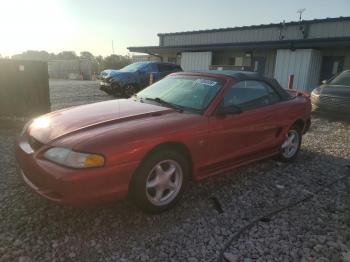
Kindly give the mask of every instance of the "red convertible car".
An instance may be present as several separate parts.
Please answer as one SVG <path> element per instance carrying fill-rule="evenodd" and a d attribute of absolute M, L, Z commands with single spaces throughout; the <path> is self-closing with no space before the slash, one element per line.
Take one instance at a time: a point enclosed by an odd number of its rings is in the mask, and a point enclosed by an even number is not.
<path fill-rule="evenodd" d="M 114 100 L 70 108 L 50 113 L 35 119 L 27 124 L 18 139 L 16 154 L 19 170 L 28 186 L 45 198 L 59 203 L 78 205 L 116 199 L 129 195 L 139 207 L 149 212 L 159 212 L 170 208 L 179 200 L 189 179 L 198 180 L 224 172 L 245 164 L 273 156 L 277 156 L 283 161 L 291 161 L 295 159 L 300 147 L 302 136 L 309 128 L 311 106 L 309 97 L 301 93 L 284 91 L 275 80 L 268 79 L 254 73 L 229 71 L 209 71 L 190 73 L 175 73 L 141 91 L 129 99 Z"/>

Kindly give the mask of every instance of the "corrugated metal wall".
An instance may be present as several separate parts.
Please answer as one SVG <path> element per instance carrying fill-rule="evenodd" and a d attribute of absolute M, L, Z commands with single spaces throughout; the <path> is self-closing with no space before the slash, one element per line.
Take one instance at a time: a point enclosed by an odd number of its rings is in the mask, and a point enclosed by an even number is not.
<path fill-rule="evenodd" d="M 181 58 L 181 66 L 184 71 L 207 70 L 209 70 L 209 68 L 212 62 L 212 52 L 183 52 Z"/>
<path fill-rule="evenodd" d="M 217 51 L 213 52 L 212 65 L 215 65 L 216 67 L 225 66 L 231 66 L 231 68 L 234 68 L 234 66 L 230 64 L 230 58 L 235 57 L 244 57 L 246 53 L 246 50 L 223 50 L 221 51 Z M 264 75 L 268 77 L 273 77 L 274 73 L 274 67 L 275 63 L 276 51 L 274 50 L 251 50 L 250 52 L 252 56 L 252 60 L 255 57 L 263 57 L 266 59 L 265 64 L 265 70 Z M 238 66 L 235 70 L 241 70 L 242 66 Z"/>
<path fill-rule="evenodd" d="M 314 88 L 318 85 L 321 65 L 321 59 L 322 59 L 320 51 L 312 49 L 300 49 L 293 51 L 284 49 L 282 50 L 277 50 L 276 63 L 275 68 L 275 72 L 274 76 L 281 85 L 286 88 L 288 84 L 288 76 L 292 73 L 294 76 L 294 88 L 301 91 L 311 92 Z"/>
<path fill-rule="evenodd" d="M 304 91 L 310 92 L 320 84 L 320 75 L 322 60 L 322 55 L 320 51 L 318 50 L 312 50 L 309 64 L 308 69 L 308 74 L 306 86 L 308 88 Z"/>
<path fill-rule="evenodd" d="M 265 71 L 265 76 L 270 77 L 270 78 L 274 77 L 275 62 L 276 58 L 276 51 L 274 50 L 270 50 L 267 54 L 266 58 Z"/>
<path fill-rule="evenodd" d="M 160 35 L 160 45 L 165 46 L 178 46 L 191 45 L 208 44 L 233 43 L 263 41 L 276 41 L 281 40 L 281 36 L 283 36 L 283 40 L 291 40 L 304 39 L 299 25 L 288 25 L 284 27 L 275 25 L 267 28 L 241 29 L 235 29 L 227 31 L 202 32 L 186 33 L 180 34 Z M 336 22 L 327 22 L 304 25 L 304 29 L 309 33 L 307 39 L 338 37 L 350 37 L 350 21 L 338 21 Z"/>
<path fill-rule="evenodd" d="M 327 48 L 321 49 L 322 55 L 325 56 L 344 56 L 344 63 L 343 70 L 345 70 L 350 69 L 350 47 L 346 48 Z"/>

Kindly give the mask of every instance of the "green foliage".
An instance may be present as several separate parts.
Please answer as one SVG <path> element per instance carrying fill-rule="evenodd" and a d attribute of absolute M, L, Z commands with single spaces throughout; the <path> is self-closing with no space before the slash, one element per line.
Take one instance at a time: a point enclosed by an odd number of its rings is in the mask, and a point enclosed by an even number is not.
<path fill-rule="evenodd" d="M 111 55 L 109 56 L 108 56 L 103 59 L 102 70 L 107 69 L 119 69 L 131 63 L 132 62 L 130 57 L 126 56 L 116 55 Z"/>
<path fill-rule="evenodd" d="M 56 55 L 56 59 L 59 60 L 64 60 L 77 59 L 79 58 L 74 51 L 64 51 L 62 52 L 61 52 Z"/>
<path fill-rule="evenodd" d="M 80 58 L 87 59 L 92 60 L 90 61 L 95 60 L 95 58 L 93 54 L 91 52 L 87 51 L 84 51 L 80 52 Z"/>
<path fill-rule="evenodd" d="M 92 63 L 92 72 L 98 73 L 105 69 L 119 69 L 133 62 L 129 56 L 116 55 L 112 55 L 104 57 L 100 56 L 94 56 L 91 52 L 87 51 L 82 51 L 79 56 L 73 51 L 63 51 L 57 54 L 51 53 L 45 51 L 41 51 L 29 50 L 19 54 L 14 55 L 10 58 L 21 60 L 35 60 L 44 61 L 59 60 L 82 59 L 89 59 Z"/>
<path fill-rule="evenodd" d="M 55 56 L 52 52 L 51 54 L 45 51 L 39 51 L 29 50 L 27 51 L 26 51 L 21 54 L 17 54 L 12 56 L 12 59 L 25 60 L 30 60 L 43 61 L 47 61 L 51 60 L 55 58 Z"/>

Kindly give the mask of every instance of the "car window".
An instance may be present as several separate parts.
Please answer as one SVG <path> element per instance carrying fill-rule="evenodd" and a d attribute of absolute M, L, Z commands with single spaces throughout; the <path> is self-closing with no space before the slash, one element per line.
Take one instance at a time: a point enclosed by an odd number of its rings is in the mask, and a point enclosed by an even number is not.
<path fill-rule="evenodd" d="M 281 99 L 278 93 L 268 84 L 264 82 L 259 82 L 261 83 L 265 86 L 268 92 L 269 96 L 270 103 L 273 104 L 279 102 Z"/>
<path fill-rule="evenodd" d="M 176 67 L 174 65 L 162 64 L 158 64 L 158 68 L 160 72 L 171 72 L 176 71 Z"/>
<path fill-rule="evenodd" d="M 120 69 L 120 71 L 129 72 L 135 72 L 139 70 L 143 70 L 147 65 L 148 67 L 148 64 L 141 62 L 136 62 L 124 67 L 125 68 Z"/>
<path fill-rule="evenodd" d="M 146 103 L 148 98 L 154 99 L 159 98 L 167 102 L 184 108 L 197 113 L 203 113 L 208 106 L 223 86 L 222 80 L 214 78 L 201 76 L 179 76 L 167 77 L 161 80 L 141 91 L 135 96 Z"/>
<path fill-rule="evenodd" d="M 350 71 L 346 71 L 342 73 L 337 76 L 328 83 L 334 85 L 339 85 L 350 86 Z"/>
<path fill-rule="evenodd" d="M 141 71 L 147 72 L 148 73 L 157 72 L 157 65 L 153 63 L 151 63 L 149 64 L 142 69 Z"/>
<path fill-rule="evenodd" d="M 224 96 L 223 104 L 225 107 L 234 105 L 240 107 L 243 111 L 257 108 L 271 104 L 275 103 L 280 100 L 278 94 L 267 84 L 261 81 L 248 80 L 246 81 L 241 81 L 235 84 L 229 89 L 226 92 Z"/>

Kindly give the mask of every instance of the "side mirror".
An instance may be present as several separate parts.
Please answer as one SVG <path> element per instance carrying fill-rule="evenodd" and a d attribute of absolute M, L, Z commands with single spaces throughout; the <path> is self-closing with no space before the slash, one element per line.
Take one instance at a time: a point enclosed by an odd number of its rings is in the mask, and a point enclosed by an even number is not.
<path fill-rule="evenodd" d="M 324 80 L 320 83 L 324 84 L 327 84 L 327 80 Z"/>
<path fill-rule="evenodd" d="M 242 109 L 238 106 L 233 105 L 227 106 L 220 105 L 216 110 L 215 113 L 218 115 L 224 116 L 225 115 L 229 115 L 238 114 L 242 113 Z"/>

